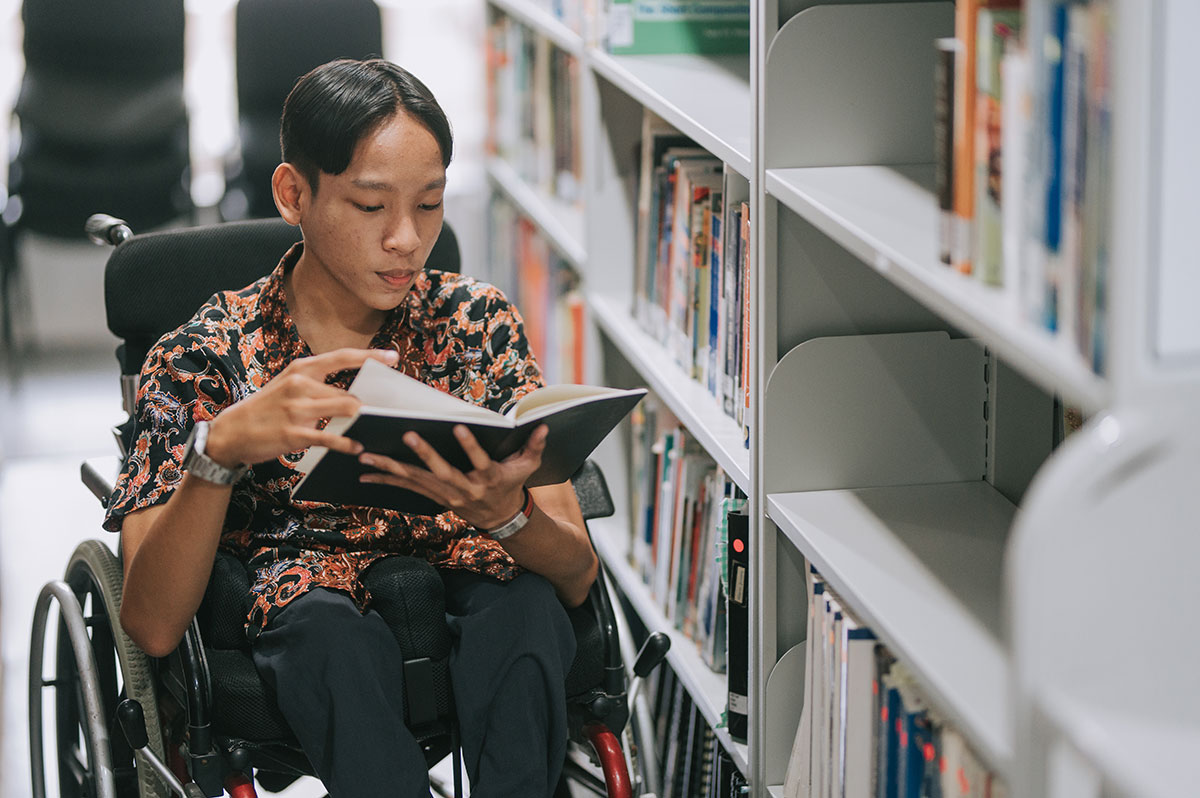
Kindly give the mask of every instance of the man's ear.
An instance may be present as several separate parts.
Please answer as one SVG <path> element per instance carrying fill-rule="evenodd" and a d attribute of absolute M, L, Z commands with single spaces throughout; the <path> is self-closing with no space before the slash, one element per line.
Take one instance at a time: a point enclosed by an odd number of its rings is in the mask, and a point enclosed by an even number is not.
<path fill-rule="evenodd" d="M 299 225 L 305 209 L 311 200 L 311 188 L 307 180 L 292 164 L 285 162 L 277 166 L 272 176 L 272 192 L 277 209 L 284 220 L 293 225 Z"/>

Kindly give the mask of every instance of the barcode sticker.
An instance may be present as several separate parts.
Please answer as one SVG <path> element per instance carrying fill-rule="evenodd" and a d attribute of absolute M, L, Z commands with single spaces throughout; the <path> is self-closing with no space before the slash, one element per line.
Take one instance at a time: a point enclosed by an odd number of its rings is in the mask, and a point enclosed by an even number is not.
<path fill-rule="evenodd" d="M 608 31 L 610 47 L 631 47 L 634 42 L 634 20 L 632 3 L 613 3 L 609 10 L 609 27 Z"/>

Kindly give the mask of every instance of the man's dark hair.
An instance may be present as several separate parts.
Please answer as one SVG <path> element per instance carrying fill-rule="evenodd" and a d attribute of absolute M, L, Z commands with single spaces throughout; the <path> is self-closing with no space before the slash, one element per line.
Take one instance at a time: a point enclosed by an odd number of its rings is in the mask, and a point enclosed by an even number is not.
<path fill-rule="evenodd" d="M 348 167 L 358 142 L 381 123 L 401 111 L 409 113 L 432 133 L 439 146 L 444 167 L 451 161 L 453 143 L 450 125 L 442 109 L 428 88 L 408 71 L 384 59 L 339 59 L 316 67 L 298 80 L 285 101 L 281 118 L 280 141 L 283 160 L 296 167 L 316 192 L 320 172 L 339 175 Z"/>

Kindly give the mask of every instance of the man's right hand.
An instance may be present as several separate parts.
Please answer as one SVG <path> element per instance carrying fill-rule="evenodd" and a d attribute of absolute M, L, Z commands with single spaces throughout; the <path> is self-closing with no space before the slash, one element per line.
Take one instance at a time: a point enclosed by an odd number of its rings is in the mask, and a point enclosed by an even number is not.
<path fill-rule="evenodd" d="M 388 350 L 370 350 L 346 348 L 295 360 L 286 367 L 262 389 L 221 411 L 211 422 L 205 453 L 219 464 L 229 467 L 262 462 L 315 445 L 356 456 L 363 450 L 361 444 L 349 438 L 317 429 L 319 419 L 355 414 L 361 402 L 347 391 L 325 384 L 326 376 L 346 370 L 360 368 L 367 359 L 374 358 L 392 367 L 397 361 L 398 353 Z"/>

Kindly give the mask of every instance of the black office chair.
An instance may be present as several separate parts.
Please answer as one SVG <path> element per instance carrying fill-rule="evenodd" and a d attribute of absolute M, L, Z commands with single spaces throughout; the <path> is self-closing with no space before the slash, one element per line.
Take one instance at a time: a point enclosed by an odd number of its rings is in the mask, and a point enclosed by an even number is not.
<path fill-rule="evenodd" d="M 221 202 L 223 219 L 276 217 L 269 179 L 280 160 L 279 125 L 284 100 L 298 78 L 319 65 L 340 57 L 362 58 L 383 55 L 381 12 L 374 0 L 239 0 L 235 13 L 236 80 L 240 147 L 240 159 L 228 169 L 226 193 Z"/>
<path fill-rule="evenodd" d="M 48 686 L 56 693 L 57 768 L 63 796 L 105 796 L 220 795 L 223 787 L 237 798 L 254 795 L 254 781 L 272 791 L 313 772 L 254 669 L 242 630 L 249 602 L 249 575 L 237 559 L 219 554 L 202 606 L 178 650 L 160 661 L 147 658 L 116 625 L 122 592 L 122 569 L 118 558 L 102 541 L 90 540 L 80 545 L 68 565 L 65 580 L 44 587 L 35 614 L 30 663 L 30 732 L 34 797 L 44 796 L 42 708 Z M 89 228 L 96 239 L 117 243 L 106 268 L 106 302 L 110 329 L 124 341 L 118 351 L 124 391 L 130 410 L 138 370 L 146 351 L 161 334 L 185 321 L 203 301 L 223 285 L 240 287 L 265 274 L 300 233 L 280 220 L 256 220 L 134 236 L 117 219 L 99 218 Z M 450 649 L 440 579 L 427 561 L 391 556 L 375 565 L 365 577 L 380 613 L 389 622 L 406 658 L 406 717 L 431 764 L 453 753 L 456 796 L 461 794 L 456 734 L 446 660 Z M 559 794 L 567 795 L 566 777 L 601 794 L 626 798 L 635 794 L 625 753 L 618 739 L 629 723 L 626 669 L 620 653 L 616 615 L 602 575 L 593 586 L 587 603 L 569 612 L 579 649 L 566 683 L 572 741 L 598 764 L 602 778 L 570 759 Z M 601 473 L 589 463 L 572 479 L 586 520 L 612 514 L 613 508 Z M 458 252 L 453 232 L 446 226 L 426 265 L 457 272 Z M 110 462 L 108 475 L 91 460 L 83 468 L 84 483 L 104 502 L 110 494 L 117 464 Z M 56 600 L 60 607 L 53 678 L 43 676 L 43 659 L 50 604 Z M 643 676 L 665 656 L 668 638 L 659 635 L 643 651 L 635 671 Z M 129 430 L 117 436 L 127 445 Z"/>
<path fill-rule="evenodd" d="M 18 238 L 27 231 L 59 239 L 79 239 L 87 216 L 102 210 L 118 213 L 138 229 L 151 229 L 188 215 L 192 210 L 189 188 L 189 130 L 183 90 L 184 0 L 24 0 L 21 10 L 25 66 L 13 113 L 19 135 L 11 140 L 7 197 L 0 197 L 3 214 L 0 247 L 0 299 L 3 305 L 3 333 L 6 344 L 12 341 L 16 304 L 13 297 L 19 277 Z"/>

